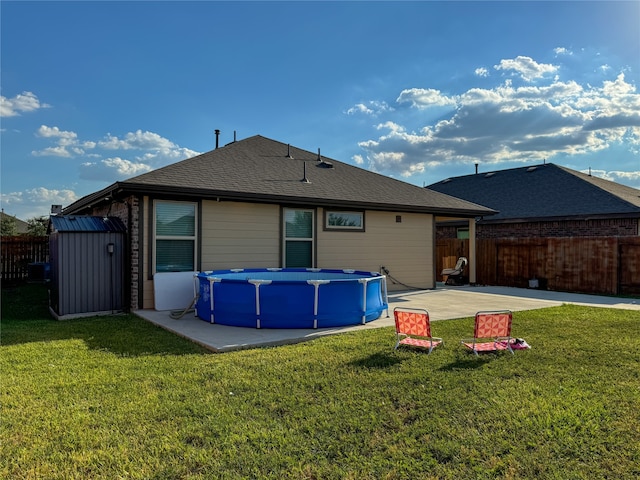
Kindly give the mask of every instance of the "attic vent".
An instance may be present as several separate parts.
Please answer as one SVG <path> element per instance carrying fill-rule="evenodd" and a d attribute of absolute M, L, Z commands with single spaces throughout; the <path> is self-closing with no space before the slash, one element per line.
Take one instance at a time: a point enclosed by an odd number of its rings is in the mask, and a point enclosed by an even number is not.
<path fill-rule="evenodd" d="M 448 179 L 444 179 L 441 183 L 448 183 L 452 181 L 451 178 L 446 178 Z"/>
<path fill-rule="evenodd" d="M 320 168 L 333 169 L 334 167 L 332 163 L 324 160 L 321 160 L 320 162 L 315 165 Z"/>
<path fill-rule="evenodd" d="M 537 166 L 533 166 L 528 168 L 527 167 L 527 172 L 532 172 L 536 170 L 537 168 Z"/>
<path fill-rule="evenodd" d="M 485 177 L 486 178 L 491 177 L 496 174 L 494 173 L 496 172 L 490 172 L 484 175 Z"/>

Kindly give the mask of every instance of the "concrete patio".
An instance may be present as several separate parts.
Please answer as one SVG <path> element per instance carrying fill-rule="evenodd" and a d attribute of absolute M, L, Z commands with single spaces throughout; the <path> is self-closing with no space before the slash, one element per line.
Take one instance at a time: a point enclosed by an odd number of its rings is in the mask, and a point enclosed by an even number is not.
<path fill-rule="evenodd" d="M 201 345 L 214 352 L 224 352 L 249 348 L 297 343 L 328 335 L 358 330 L 394 326 L 393 308 L 397 306 L 428 309 L 432 320 L 443 320 L 474 316 L 477 311 L 486 310 L 507 309 L 513 311 L 532 310 L 567 304 L 574 304 L 598 307 L 628 309 L 640 311 L 640 300 L 631 298 L 609 297 L 517 288 L 476 286 L 452 287 L 439 284 L 437 289 L 431 290 L 396 292 L 389 294 L 389 317 L 384 314 L 378 319 L 363 325 L 335 328 L 303 329 L 261 329 L 234 327 L 208 323 L 194 316 L 193 312 L 188 313 L 178 320 L 171 317 L 171 311 L 139 310 L 134 313 L 150 322 Z"/>

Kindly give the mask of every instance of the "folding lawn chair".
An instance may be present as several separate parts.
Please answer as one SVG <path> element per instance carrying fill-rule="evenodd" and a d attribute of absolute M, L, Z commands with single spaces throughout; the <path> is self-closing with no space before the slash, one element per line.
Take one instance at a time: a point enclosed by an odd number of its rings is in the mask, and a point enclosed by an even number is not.
<path fill-rule="evenodd" d="M 466 267 L 468 263 L 468 259 L 465 257 L 459 257 L 459 258 L 454 268 L 446 268 L 441 271 L 441 275 L 447 277 L 445 284 L 448 285 L 458 286 L 463 285 L 469 280 L 464 276 L 464 272 Z"/>
<path fill-rule="evenodd" d="M 436 346 L 444 343 L 442 338 L 432 337 L 431 332 L 429 314 L 427 310 L 421 309 L 395 307 L 394 314 L 397 341 L 394 350 L 403 345 L 427 349 L 429 355 Z"/>
<path fill-rule="evenodd" d="M 486 311 L 476 312 L 475 319 L 474 335 L 473 339 L 463 339 L 462 344 L 471 350 L 477 355 L 481 352 L 492 352 L 502 350 L 507 350 L 513 354 L 514 353 L 511 346 L 512 342 L 511 332 L 512 320 L 512 312 L 508 310 L 502 311 Z"/>

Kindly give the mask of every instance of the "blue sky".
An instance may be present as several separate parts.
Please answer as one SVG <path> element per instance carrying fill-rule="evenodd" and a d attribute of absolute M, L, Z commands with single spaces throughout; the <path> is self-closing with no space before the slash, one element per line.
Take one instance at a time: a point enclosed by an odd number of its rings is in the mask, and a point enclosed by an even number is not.
<path fill-rule="evenodd" d="M 215 148 L 214 129 L 221 129 L 221 145 L 258 134 L 365 168 L 421 186 L 450 177 L 473 173 L 477 162 L 480 172 L 551 162 L 640 188 L 640 2 L 23 2 L 1 1 L 1 190 L 3 211 L 24 220 L 49 213 L 50 204 L 67 204 L 110 184 Z"/>

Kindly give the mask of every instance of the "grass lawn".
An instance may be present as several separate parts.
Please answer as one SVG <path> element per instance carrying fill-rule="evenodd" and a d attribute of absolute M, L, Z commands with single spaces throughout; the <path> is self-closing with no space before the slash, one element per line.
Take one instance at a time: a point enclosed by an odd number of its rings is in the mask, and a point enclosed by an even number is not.
<path fill-rule="evenodd" d="M 435 322 L 433 332 L 447 343 L 429 355 L 409 350 L 393 351 L 395 335 L 391 327 L 335 335 L 296 345 L 213 354 L 131 315 L 62 321 L 51 320 L 46 309 L 46 289 L 38 284 L 3 291 L 0 358 L 0 477 L 16 479 L 376 479 L 494 479 L 637 479 L 640 475 L 640 312 L 572 306 L 514 313 L 513 333 L 532 345 L 532 350 L 473 357 L 458 342 L 473 333 L 472 318 Z"/>

